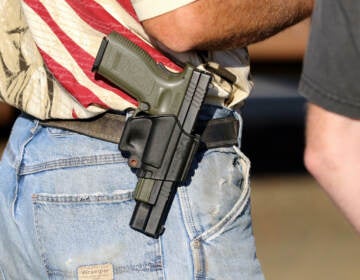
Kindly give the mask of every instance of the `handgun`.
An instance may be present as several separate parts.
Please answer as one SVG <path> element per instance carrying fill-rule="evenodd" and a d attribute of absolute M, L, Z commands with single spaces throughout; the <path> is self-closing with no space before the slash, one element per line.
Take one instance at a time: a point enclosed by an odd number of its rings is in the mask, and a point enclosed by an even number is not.
<path fill-rule="evenodd" d="M 119 150 L 128 157 L 128 165 L 136 170 L 136 175 L 138 179 L 134 193 L 136 205 L 130 220 L 130 227 L 136 230 L 156 239 L 165 231 L 165 223 L 178 187 L 184 182 L 199 145 L 200 136 L 193 132 L 196 121 L 211 81 L 211 75 L 198 69 L 187 63 L 182 72 L 169 71 L 164 65 L 157 63 L 148 53 L 128 39 L 117 32 L 113 32 L 103 38 L 93 65 L 92 71 L 97 73 L 134 98 L 138 101 L 138 106 L 133 115 L 127 119 L 119 144 Z"/>

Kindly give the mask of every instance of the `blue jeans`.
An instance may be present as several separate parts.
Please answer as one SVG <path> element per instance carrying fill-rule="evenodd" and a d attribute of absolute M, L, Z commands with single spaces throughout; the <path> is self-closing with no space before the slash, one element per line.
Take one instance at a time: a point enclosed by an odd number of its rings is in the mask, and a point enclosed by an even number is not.
<path fill-rule="evenodd" d="M 130 229 L 129 222 L 135 204 L 132 195 L 137 178 L 114 144 L 64 130 L 42 127 L 37 120 L 22 115 L 15 123 L 8 145 L 4 152 L 0 166 L 0 280 L 87 279 L 142 279 L 184 280 L 191 279 L 264 279 L 256 256 L 254 240 L 252 232 L 249 197 L 249 161 L 238 149 L 230 147 L 213 149 L 197 154 L 187 183 L 179 188 L 167 221 L 165 233 L 157 241 Z M 202 118 L 221 117 L 235 113 L 224 109 L 211 109 L 202 113 Z"/>

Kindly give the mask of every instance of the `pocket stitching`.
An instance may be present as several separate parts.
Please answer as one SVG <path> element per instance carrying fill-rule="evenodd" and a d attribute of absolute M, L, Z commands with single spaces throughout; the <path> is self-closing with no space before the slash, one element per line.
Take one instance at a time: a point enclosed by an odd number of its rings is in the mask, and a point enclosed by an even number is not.
<path fill-rule="evenodd" d="M 201 234 L 197 237 L 195 239 L 199 240 L 210 241 L 222 234 L 229 224 L 231 224 L 243 211 L 247 204 L 247 202 L 250 196 L 249 174 L 250 168 L 250 161 L 241 151 L 237 149 L 236 151 L 239 157 L 238 158 L 241 164 L 243 176 L 241 187 L 242 191 L 238 199 L 229 212 L 216 224 Z"/>
<path fill-rule="evenodd" d="M 34 221 L 37 243 L 42 262 L 45 268 L 48 275 L 59 275 L 63 277 L 65 275 L 63 272 L 52 269 L 51 268 L 47 257 L 47 253 L 43 245 L 45 242 L 41 237 L 40 227 L 39 218 L 38 220 L 39 215 L 40 205 L 44 203 L 65 204 L 75 203 L 78 206 L 85 206 L 94 203 L 100 204 L 107 203 L 116 203 L 130 201 L 132 200 L 133 190 L 129 190 L 118 194 L 77 194 L 76 195 L 70 194 L 55 194 L 41 193 L 33 194 L 32 198 L 33 202 L 34 216 Z M 92 197 L 92 201 L 82 200 L 83 197 Z M 94 199 L 97 197 L 103 198 L 99 200 Z M 79 205 L 80 202 L 83 205 Z"/>
<path fill-rule="evenodd" d="M 123 190 L 119 193 L 105 194 L 101 193 L 91 194 L 58 194 L 40 193 L 36 193 L 32 195 L 32 199 L 34 204 L 40 204 L 45 202 L 48 203 L 92 203 L 121 202 L 133 199 L 133 190 Z"/>

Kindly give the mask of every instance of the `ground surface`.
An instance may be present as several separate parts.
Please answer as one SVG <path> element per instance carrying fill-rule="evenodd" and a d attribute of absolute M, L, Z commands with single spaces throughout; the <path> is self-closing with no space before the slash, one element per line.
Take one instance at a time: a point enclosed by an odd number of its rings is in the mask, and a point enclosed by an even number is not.
<path fill-rule="evenodd" d="M 305 174 L 299 175 L 270 175 L 253 178 L 252 183 L 253 191 L 252 195 L 254 228 L 257 245 L 258 255 L 262 263 L 263 268 L 268 280 L 360 280 L 360 236 L 356 234 L 321 190 L 315 181 L 309 176 Z"/>

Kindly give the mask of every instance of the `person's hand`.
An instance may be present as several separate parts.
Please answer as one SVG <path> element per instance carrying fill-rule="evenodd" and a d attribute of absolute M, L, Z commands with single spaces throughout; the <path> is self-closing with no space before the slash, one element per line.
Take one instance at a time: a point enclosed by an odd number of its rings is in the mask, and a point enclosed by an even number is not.
<path fill-rule="evenodd" d="M 3 127 L 8 127 L 12 122 L 15 116 L 14 109 L 8 105 L 4 103 L 0 103 L 0 131 L 1 131 Z"/>

